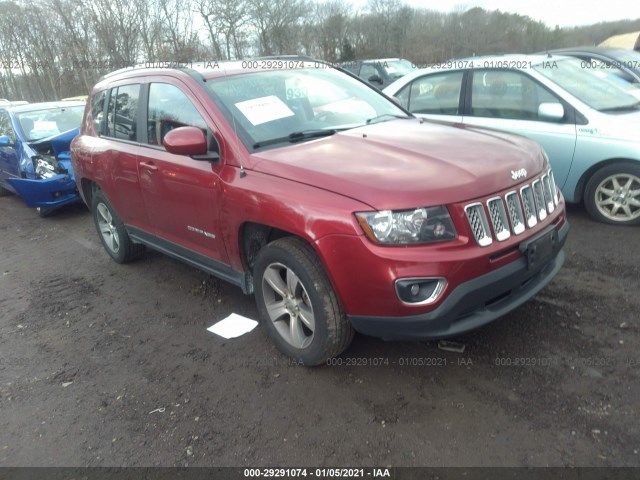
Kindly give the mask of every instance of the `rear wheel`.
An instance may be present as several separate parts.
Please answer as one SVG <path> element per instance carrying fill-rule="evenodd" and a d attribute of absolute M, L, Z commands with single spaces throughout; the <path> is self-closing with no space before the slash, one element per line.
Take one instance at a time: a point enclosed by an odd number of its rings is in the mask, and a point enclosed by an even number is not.
<path fill-rule="evenodd" d="M 593 175 L 587 184 L 585 191 L 585 206 L 589 214 L 595 219 L 605 223 L 621 225 L 640 225 L 640 166 L 626 163 L 617 163 L 602 168 Z"/>
<path fill-rule="evenodd" d="M 123 223 L 101 190 L 96 190 L 93 195 L 92 202 L 92 212 L 99 237 L 107 253 L 118 263 L 125 263 L 134 260 L 145 250 L 143 245 L 133 243 L 126 230 Z"/>
<path fill-rule="evenodd" d="M 258 309 L 269 334 L 280 351 L 297 361 L 308 366 L 318 365 L 343 352 L 351 343 L 354 333 L 353 329 L 346 317 L 330 282 L 319 259 L 312 248 L 303 240 L 293 237 L 285 237 L 272 242 L 263 248 L 258 255 L 254 269 L 256 286 L 255 293 Z"/>

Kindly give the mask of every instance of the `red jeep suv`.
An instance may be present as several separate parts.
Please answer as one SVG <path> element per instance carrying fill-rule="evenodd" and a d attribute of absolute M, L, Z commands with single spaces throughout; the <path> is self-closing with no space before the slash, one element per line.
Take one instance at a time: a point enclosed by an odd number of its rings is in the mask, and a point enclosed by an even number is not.
<path fill-rule="evenodd" d="M 303 364 L 317 365 L 347 349 L 355 331 L 387 339 L 434 339 L 454 336 L 485 324 L 521 305 L 549 283 L 564 262 L 562 249 L 568 230 L 563 199 L 557 188 L 545 154 L 535 143 L 520 137 L 483 129 L 429 123 L 415 118 L 389 98 L 348 73 L 319 62 L 297 59 L 264 60 L 183 66 L 176 68 L 131 68 L 105 76 L 92 91 L 79 135 L 72 144 L 72 161 L 80 193 L 92 211 L 97 231 L 107 253 L 118 263 L 130 262 L 148 246 L 239 286 L 245 294 L 255 294 L 259 314 L 279 350 Z"/>

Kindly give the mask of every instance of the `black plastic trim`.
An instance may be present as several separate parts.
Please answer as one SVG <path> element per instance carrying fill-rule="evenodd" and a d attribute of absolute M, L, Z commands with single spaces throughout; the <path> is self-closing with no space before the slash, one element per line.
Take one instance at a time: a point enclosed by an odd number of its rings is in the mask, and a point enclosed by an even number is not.
<path fill-rule="evenodd" d="M 252 293 L 246 274 L 244 272 L 235 270 L 228 265 L 213 259 L 197 252 L 159 237 L 144 230 L 130 225 L 126 225 L 127 232 L 133 240 L 169 256 L 206 272 L 241 288 L 246 295 Z"/>

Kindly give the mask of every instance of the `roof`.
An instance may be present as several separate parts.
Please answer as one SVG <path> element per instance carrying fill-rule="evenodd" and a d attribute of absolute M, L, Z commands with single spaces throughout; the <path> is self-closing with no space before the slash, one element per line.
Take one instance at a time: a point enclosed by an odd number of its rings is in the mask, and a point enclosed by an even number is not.
<path fill-rule="evenodd" d="M 284 69 L 289 65 L 293 68 L 300 68 L 303 63 L 305 68 L 318 68 L 318 64 L 324 64 L 323 68 L 332 68 L 331 63 L 304 56 L 291 55 L 285 56 L 263 57 L 245 60 L 188 62 L 179 63 L 171 62 L 159 62 L 140 64 L 114 71 L 103 76 L 98 83 L 99 85 L 106 81 L 107 83 L 127 78 L 150 75 L 161 75 L 170 72 L 174 74 L 179 73 L 193 77 L 200 77 L 200 79 L 208 79 L 244 73 Z"/>
<path fill-rule="evenodd" d="M 604 47 L 610 47 L 630 49 L 636 50 L 640 51 L 640 31 L 617 35 L 610 37 L 597 46 Z"/>

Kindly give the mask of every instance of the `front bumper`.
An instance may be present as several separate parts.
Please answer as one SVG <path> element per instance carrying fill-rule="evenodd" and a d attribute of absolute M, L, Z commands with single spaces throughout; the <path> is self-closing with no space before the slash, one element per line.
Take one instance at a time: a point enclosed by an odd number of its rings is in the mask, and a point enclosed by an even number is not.
<path fill-rule="evenodd" d="M 16 191 L 22 198 L 29 207 L 36 207 L 47 208 L 60 207 L 80 200 L 76 185 L 75 179 L 71 176 L 66 174 L 59 174 L 47 179 L 34 179 L 14 178 L 6 180 Z"/>
<path fill-rule="evenodd" d="M 565 256 L 562 249 L 568 234 L 569 226 L 566 220 L 559 229 L 555 246 L 550 261 L 534 269 L 529 268 L 526 258 L 522 257 L 500 268 L 461 284 L 451 292 L 438 308 L 428 313 L 410 316 L 390 317 L 362 316 L 348 316 L 353 326 L 358 332 L 388 340 L 422 340 L 452 337 L 482 326 L 506 314 L 531 298 L 548 284 L 563 266 Z"/>

